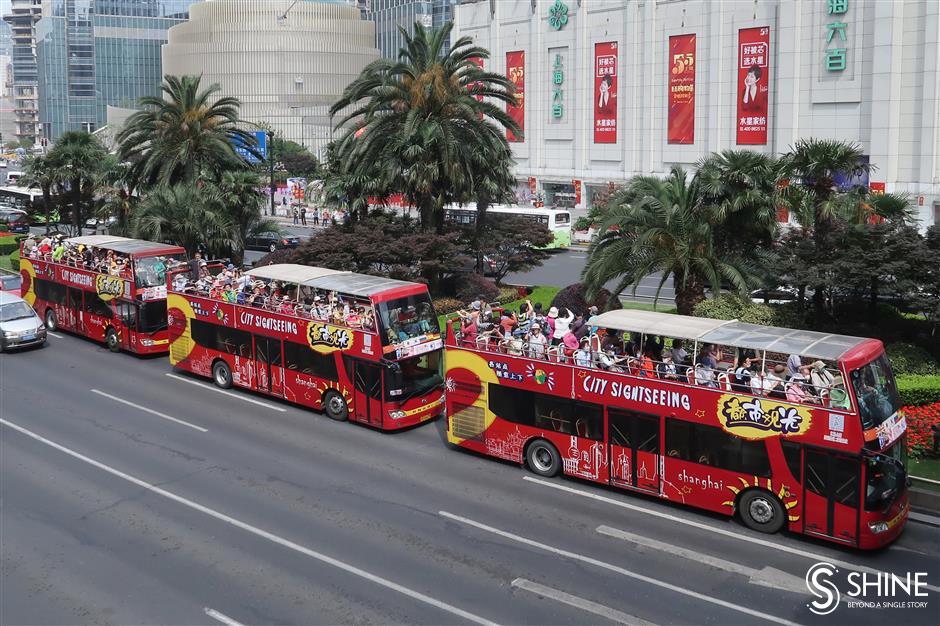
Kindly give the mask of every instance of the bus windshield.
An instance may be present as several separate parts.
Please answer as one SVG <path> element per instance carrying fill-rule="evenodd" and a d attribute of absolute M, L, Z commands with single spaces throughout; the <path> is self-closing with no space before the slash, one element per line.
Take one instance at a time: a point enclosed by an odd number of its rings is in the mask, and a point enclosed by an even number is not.
<path fill-rule="evenodd" d="M 442 351 L 438 350 L 415 357 L 399 361 L 396 366 L 388 369 L 386 381 L 386 392 L 387 400 L 402 402 L 410 398 L 426 393 L 442 384 Z"/>
<path fill-rule="evenodd" d="M 384 345 L 393 345 L 424 336 L 440 334 L 439 325 L 427 292 L 380 303 L 379 307 L 382 337 Z"/>
<path fill-rule="evenodd" d="M 851 378 L 859 408 L 862 425 L 865 430 L 879 426 L 894 415 L 900 407 L 900 400 L 892 370 L 886 355 L 882 354 L 879 358 L 851 373 Z"/>
<path fill-rule="evenodd" d="M 136 283 L 139 288 L 154 287 L 166 286 L 166 274 L 167 268 L 171 261 L 186 262 L 186 254 L 176 254 L 139 258 L 135 260 L 136 274 Z"/>
<path fill-rule="evenodd" d="M 873 454 L 866 458 L 866 468 L 867 472 L 865 506 L 866 510 L 883 510 L 890 506 L 906 485 L 906 437 L 900 437 L 891 448 L 880 454 Z"/>

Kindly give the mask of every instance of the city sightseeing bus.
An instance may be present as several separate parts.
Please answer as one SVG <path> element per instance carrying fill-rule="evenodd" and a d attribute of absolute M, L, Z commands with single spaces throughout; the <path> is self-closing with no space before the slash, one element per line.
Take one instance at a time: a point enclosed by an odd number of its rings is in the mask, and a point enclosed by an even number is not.
<path fill-rule="evenodd" d="M 881 342 L 877 340 L 643 311 L 619 310 L 601 314 L 589 322 L 599 333 L 589 337 L 590 349 L 575 355 L 580 367 L 564 352 L 546 351 L 546 358 L 527 358 L 528 346 L 510 343 L 501 346 L 458 338 L 450 323 L 446 340 L 446 409 L 449 442 L 481 453 L 525 464 L 536 474 L 549 477 L 558 473 L 620 487 L 728 515 L 736 514 L 752 529 L 774 533 L 781 528 L 868 550 L 891 543 L 901 532 L 908 515 L 904 417 L 898 413 L 899 399 L 890 365 Z M 641 346 L 652 340 L 660 348 L 665 338 L 682 339 L 693 357 L 704 347 L 724 359 L 748 355 L 763 369 L 797 356 L 829 384 L 816 387 L 812 403 L 751 394 L 750 387 L 726 372 L 710 379 L 691 368 L 645 370 L 608 348 L 626 333 Z"/>
<path fill-rule="evenodd" d="M 564 249 L 571 246 L 571 216 L 569 211 L 560 209 L 525 207 L 513 205 L 492 205 L 487 210 L 487 214 L 497 219 L 501 216 L 514 216 L 532 220 L 546 226 L 553 236 L 552 242 L 547 245 L 544 249 Z M 450 222 L 465 225 L 473 225 L 476 220 L 476 206 L 462 206 L 452 205 L 445 208 L 445 219 Z"/>
<path fill-rule="evenodd" d="M 30 303 L 44 321 L 48 330 L 64 330 L 102 342 L 113 352 L 124 350 L 141 355 L 164 353 L 168 351 L 166 293 L 166 268 L 174 262 L 186 262 L 186 250 L 179 246 L 106 235 L 92 235 L 67 239 L 65 243 L 76 248 L 83 247 L 106 254 L 110 251 L 120 258 L 127 259 L 128 263 L 122 275 L 100 273 L 78 261 L 54 261 L 51 255 L 31 259 L 27 251 L 21 251 L 20 270 L 22 281 L 22 297 Z"/>
<path fill-rule="evenodd" d="M 170 336 L 170 361 L 173 366 L 212 379 L 221 389 L 235 385 L 325 412 L 332 419 L 342 421 L 349 419 L 385 430 L 401 429 L 429 420 L 442 412 L 442 337 L 426 286 L 422 284 L 294 264 L 275 264 L 252 269 L 246 273 L 253 286 L 265 291 L 253 304 L 227 303 L 189 285 L 171 284 L 169 296 Z M 327 307 L 331 313 L 322 316 L 316 307 Z"/>

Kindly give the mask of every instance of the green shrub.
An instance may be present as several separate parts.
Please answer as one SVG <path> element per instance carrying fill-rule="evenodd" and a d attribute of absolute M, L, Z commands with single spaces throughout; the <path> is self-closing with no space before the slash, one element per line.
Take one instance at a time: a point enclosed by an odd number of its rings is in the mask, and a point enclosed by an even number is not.
<path fill-rule="evenodd" d="M 15 250 L 8 255 L 10 269 L 15 272 L 19 272 L 20 268 L 20 255 L 19 250 Z"/>
<path fill-rule="evenodd" d="M 495 301 L 499 296 L 500 290 L 492 279 L 483 276 L 475 273 L 472 273 L 465 276 L 459 281 L 456 297 L 466 303 L 479 299 L 488 302 Z"/>
<path fill-rule="evenodd" d="M 585 285 L 579 282 L 569 285 L 558 292 L 551 301 L 551 306 L 557 307 L 561 311 L 564 307 L 577 314 L 587 315 L 590 306 L 597 306 L 599 311 L 623 308 L 618 298 L 612 298 L 611 293 L 605 289 L 600 289 L 593 300 L 588 302 Z"/>
<path fill-rule="evenodd" d="M 765 325 L 774 325 L 775 321 L 773 308 L 768 305 L 755 303 L 744 297 L 734 294 L 723 294 L 716 298 L 709 298 L 697 304 L 693 311 L 694 316 L 725 320 L 736 319 L 743 322 Z"/>
<path fill-rule="evenodd" d="M 937 402 L 940 402 L 940 375 L 902 375 L 896 377 L 897 384 L 902 406 L 919 406 Z"/>
<path fill-rule="evenodd" d="M 940 365 L 929 352 L 918 346 L 908 343 L 898 342 L 887 345 L 886 351 L 896 375 L 906 375 L 910 374 L 921 375 L 933 375 L 940 374 Z"/>
<path fill-rule="evenodd" d="M 0 255 L 5 256 L 9 255 L 11 252 L 19 250 L 19 243 L 20 239 L 14 236 L 0 236 Z"/>

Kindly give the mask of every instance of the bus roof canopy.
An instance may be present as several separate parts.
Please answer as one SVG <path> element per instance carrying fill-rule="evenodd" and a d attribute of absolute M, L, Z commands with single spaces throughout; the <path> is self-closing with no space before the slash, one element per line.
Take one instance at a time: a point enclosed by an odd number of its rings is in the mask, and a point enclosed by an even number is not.
<path fill-rule="evenodd" d="M 250 276 L 263 279 L 283 281 L 330 291 L 335 291 L 356 296 L 366 297 L 392 289 L 415 284 L 398 280 L 324 268 L 295 264 L 276 264 L 255 268 L 247 272 Z"/>
<path fill-rule="evenodd" d="M 109 250 L 136 257 L 143 257 L 158 254 L 172 254 L 183 250 L 178 246 L 122 237 L 107 235 L 87 235 L 70 238 L 67 241 L 75 245 L 84 245 Z"/>
<path fill-rule="evenodd" d="M 836 360 L 857 346 L 870 340 L 858 337 L 758 325 L 733 320 L 729 321 L 637 310 L 615 310 L 600 314 L 591 320 L 591 325 L 609 329 L 693 340 L 705 343 L 798 355 L 815 359 Z"/>

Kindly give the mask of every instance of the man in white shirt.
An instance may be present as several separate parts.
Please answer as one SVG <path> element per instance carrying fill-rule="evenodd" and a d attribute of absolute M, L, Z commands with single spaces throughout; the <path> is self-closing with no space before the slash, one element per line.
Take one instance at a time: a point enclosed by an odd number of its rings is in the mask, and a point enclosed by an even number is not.
<path fill-rule="evenodd" d="M 530 331 L 527 337 L 529 347 L 528 352 L 528 356 L 531 358 L 544 358 L 547 341 L 547 339 L 541 331 L 541 327 L 537 324 L 532 324 Z"/>

